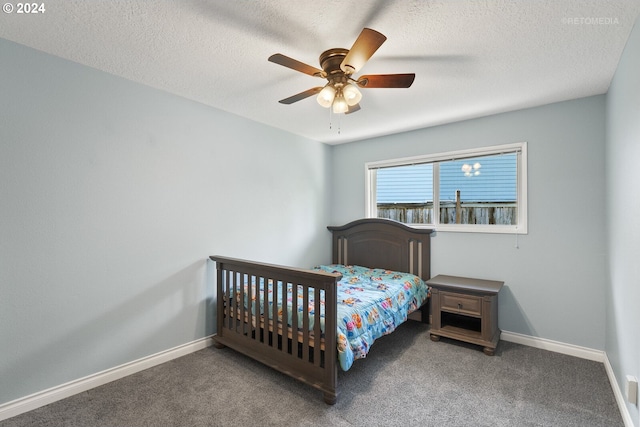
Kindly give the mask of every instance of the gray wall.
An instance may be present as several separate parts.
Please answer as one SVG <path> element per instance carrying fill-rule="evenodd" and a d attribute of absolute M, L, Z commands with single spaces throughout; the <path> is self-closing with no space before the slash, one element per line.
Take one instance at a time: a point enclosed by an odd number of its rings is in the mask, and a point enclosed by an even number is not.
<path fill-rule="evenodd" d="M 638 172 L 640 161 L 640 21 L 636 21 L 607 96 L 607 144 L 606 157 L 607 185 L 606 189 L 608 258 L 608 282 L 610 286 L 607 301 L 606 334 L 606 351 L 621 389 L 626 390 L 625 375 L 640 377 L 640 221 L 640 190 Z M 638 406 L 627 403 L 627 407 L 636 426 L 640 426 Z"/>
<path fill-rule="evenodd" d="M 213 334 L 212 289 L 206 257 L 214 253 L 284 264 L 303 266 L 329 261 L 329 211 L 326 197 L 329 187 L 329 147 L 79 65 L 0 39 L 0 404 Z"/>
<path fill-rule="evenodd" d="M 362 217 L 365 212 L 365 162 L 526 141 L 528 145 L 528 200 L 529 234 L 521 236 L 473 233 L 438 232 L 433 239 L 432 274 L 445 274 L 504 280 L 505 284 L 499 300 L 499 325 L 502 330 L 603 350 L 605 343 L 604 320 L 605 312 L 605 211 L 604 206 L 605 96 L 587 98 L 364 141 L 334 147 L 332 154 L 334 173 L 339 179 L 333 186 L 333 222 L 341 223 Z"/>

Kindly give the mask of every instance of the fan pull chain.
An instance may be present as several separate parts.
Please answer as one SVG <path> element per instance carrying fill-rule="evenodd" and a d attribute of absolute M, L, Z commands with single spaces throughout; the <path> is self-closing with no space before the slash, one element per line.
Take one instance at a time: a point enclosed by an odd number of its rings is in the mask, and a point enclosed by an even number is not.
<path fill-rule="evenodd" d="M 332 121 L 334 116 L 333 115 L 332 108 L 329 108 L 329 129 L 331 130 L 333 129 L 333 125 Z M 340 134 L 341 134 L 341 114 L 338 113 L 337 116 L 338 116 L 337 121 L 337 133 Z"/>

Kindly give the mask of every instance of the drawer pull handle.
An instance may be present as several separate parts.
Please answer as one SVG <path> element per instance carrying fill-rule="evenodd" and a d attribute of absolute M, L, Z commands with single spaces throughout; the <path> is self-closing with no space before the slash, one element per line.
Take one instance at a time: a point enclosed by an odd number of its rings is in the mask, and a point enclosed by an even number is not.
<path fill-rule="evenodd" d="M 463 307 L 462 303 L 458 303 L 457 306 L 458 304 L 458 309 L 462 309 Z"/>

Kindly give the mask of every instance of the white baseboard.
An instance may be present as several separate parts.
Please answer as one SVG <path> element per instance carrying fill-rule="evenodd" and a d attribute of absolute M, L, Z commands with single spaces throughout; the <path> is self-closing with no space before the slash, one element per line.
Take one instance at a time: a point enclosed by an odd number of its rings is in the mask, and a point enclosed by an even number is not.
<path fill-rule="evenodd" d="M 213 342 L 211 337 L 207 337 L 166 350 L 128 363 L 57 386 L 0 405 L 0 421 L 10 418 L 60 400 L 141 371 L 211 346 Z"/>
<path fill-rule="evenodd" d="M 569 355 L 589 360 L 600 362 L 604 362 L 605 356 L 604 351 L 592 349 L 542 338 L 535 337 L 507 331 L 502 331 L 500 337 L 501 340 L 512 342 L 532 347 Z"/>
<path fill-rule="evenodd" d="M 630 413 L 627 407 L 623 392 L 620 388 L 609 360 L 606 353 L 604 359 L 604 364 L 606 372 L 613 390 L 616 401 L 622 417 L 624 422 L 625 427 L 635 427 Z"/>

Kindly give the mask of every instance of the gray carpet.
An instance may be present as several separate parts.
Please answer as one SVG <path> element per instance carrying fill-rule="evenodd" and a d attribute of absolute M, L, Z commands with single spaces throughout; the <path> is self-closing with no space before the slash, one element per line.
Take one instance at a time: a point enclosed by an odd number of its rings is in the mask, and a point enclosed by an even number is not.
<path fill-rule="evenodd" d="M 480 348 L 445 339 L 438 342 L 430 342 L 427 325 L 410 322 L 375 343 L 367 359 L 356 361 L 351 370 L 338 373 L 339 396 L 336 405 L 330 407 L 323 402 L 321 392 L 300 383 L 228 349 L 208 348 L 16 417 L 0 422 L 0 427 L 39 426 L 376 426 L 624 426 L 603 364 L 501 341 L 494 357 L 485 356 Z"/>

